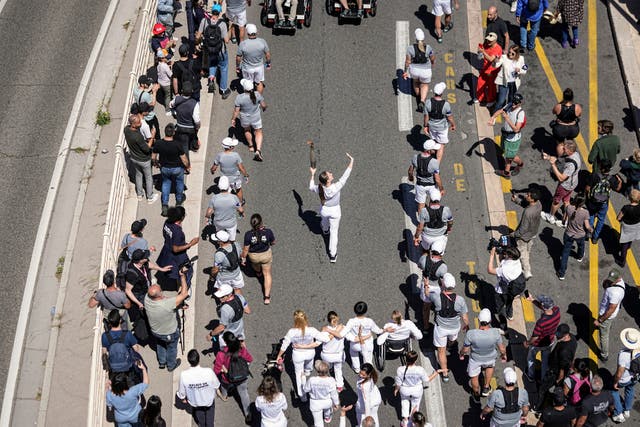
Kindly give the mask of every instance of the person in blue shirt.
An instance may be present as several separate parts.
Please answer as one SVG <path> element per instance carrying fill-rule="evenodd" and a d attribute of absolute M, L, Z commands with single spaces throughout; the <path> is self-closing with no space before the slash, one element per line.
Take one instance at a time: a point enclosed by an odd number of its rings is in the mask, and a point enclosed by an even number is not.
<path fill-rule="evenodd" d="M 520 28 L 520 45 L 523 50 L 526 48 L 531 52 L 535 47 L 535 41 L 540 28 L 541 20 L 544 12 L 549 6 L 548 0 L 518 0 L 515 14 L 516 16 L 516 24 L 518 24 Z M 527 24 L 530 23 L 530 30 L 527 32 Z M 537 3 L 537 8 L 535 7 Z"/>
<path fill-rule="evenodd" d="M 143 382 L 129 388 L 127 377 L 125 373 L 120 373 L 115 375 L 111 383 L 110 390 L 107 391 L 106 398 L 106 402 L 108 407 L 113 409 L 116 427 L 139 427 L 139 414 L 142 408 L 139 402 L 140 397 L 148 387 L 149 383 L 148 373 L 146 367 L 140 361 L 137 366 L 141 369 L 143 376 Z"/>

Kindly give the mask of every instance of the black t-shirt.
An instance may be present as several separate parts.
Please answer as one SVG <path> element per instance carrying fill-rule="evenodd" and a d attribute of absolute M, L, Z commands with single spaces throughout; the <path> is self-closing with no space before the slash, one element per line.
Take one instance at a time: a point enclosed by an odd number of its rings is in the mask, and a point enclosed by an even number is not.
<path fill-rule="evenodd" d="M 508 33 L 508 28 L 506 22 L 499 17 L 495 17 L 497 18 L 493 21 L 487 20 L 487 26 L 485 36 L 493 31 L 497 36 L 497 43 L 501 46 L 504 51 L 509 46 L 505 46 L 505 33 Z"/>
<path fill-rule="evenodd" d="M 613 399 L 610 391 L 602 391 L 600 394 L 596 395 L 591 394 L 584 398 L 582 402 L 582 406 L 580 412 L 580 416 L 587 415 L 587 419 L 584 425 L 586 427 L 598 427 L 605 423 L 608 419 L 608 410 L 609 406 L 613 405 Z"/>
<path fill-rule="evenodd" d="M 151 273 L 146 263 L 143 266 L 143 270 L 142 272 L 135 267 L 133 263 L 130 263 L 129 267 L 126 273 L 126 282 L 132 284 L 132 292 L 137 296 L 146 294 L 151 280 Z"/>
<path fill-rule="evenodd" d="M 577 418 L 577 416 L 575 408 L 569 406 L 565 406 L 562 410 L 558 410 L 553 407 L 543 410 L 542 415 L 540 420 L 544 423 L 544 427 L 571 427 L 571 421 Z"/>
<path fill-rule="evenodd" d="M 625 205 L 621 210 L 623 214 L 622 222 L 628 225 L 632 225 L 637 224 L 640 220 L 640 205 L 632 206 L 634 205 Z"/>
<path fill-rule="evenodd" d="M 570 341 L 558 341 L 550 356 L 549 364 L 550 368 L 555 374 L 559 373 L 560 369 L 563 369 L 565 376 L 567 376 L 572 362 L 575 356 L 577 346 L 577 342 L 574 336 L 570 335 Z"/>
<path fill-rule="evenodd" d="M 194 75 L 195 79 L 193 89 L 195 93 L 201 89 L 200 77 L 201 67 L 195 59 L 190 59 L 186 61 L 179 60 L 174 64 L 172 68 L 172 77 L 177 79 L 179 92 L 181 93 L 182 89 L 182 85 L 183 73 L 190 68 Z"/>
<path fill-rule="evenodd" d="M 183 164 L 180 158 L 180 156 L 185 154 L 180 144 L 174 141 L 168 141 L 163 139 L 156 142 L 153 146 L 153 152 L 158 154 L 161 167 L 173 168 L 178 167 L 183 167 Z"/>

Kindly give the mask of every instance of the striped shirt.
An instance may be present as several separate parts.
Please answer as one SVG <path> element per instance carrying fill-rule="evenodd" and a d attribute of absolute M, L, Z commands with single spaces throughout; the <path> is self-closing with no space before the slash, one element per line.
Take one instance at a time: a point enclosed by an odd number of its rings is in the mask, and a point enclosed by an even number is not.
<path fill-rule="evenodd" d="M 561 318 L 560 307 L 554 306 L 551 314 L 546 314 L 544 311 L 537 321 L 533 330 L 532 337 L 538 337 L 533 341 L 532 345 L 536 347 L 545 347 L 551 345 L 555 339 L 555 334 Z"/>

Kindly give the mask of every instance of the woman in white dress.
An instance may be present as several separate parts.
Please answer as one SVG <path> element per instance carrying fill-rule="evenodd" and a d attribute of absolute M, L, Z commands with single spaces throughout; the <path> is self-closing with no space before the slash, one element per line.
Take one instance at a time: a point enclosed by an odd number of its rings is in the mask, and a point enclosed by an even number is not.
<path fill-rule="evenodd" d="M 293 315 L 294 321 L 294 327 L 288 331 L 283 340 L 281 348 L 278 354 L 277 361 L 281 365 L 283 362 L 283 355 L 289 346 L 292 345 L 292 360 L 294 368 L 297 395 L 302 401 L 306 401 L 306 397 L 303 393 L 303 386 L 306 379 L 311 373 L 313 362 L 315 355 L 315 348 L 328 340 L 327 335 L 322 333 L 313 327 L 309 327 L 306 313 L 301 310 L 296 310 Z"/>
<path fill-rule="evenodd" d="M 323 234 L 329 234 L 329 255 L 331 263 L 335 263 L 337 256 L 338 232 L 341 215 L 340 200 L 340 194 L 351 173 L 354 161 L 353 157 L 348 152 L 346 155 L 349 159 L 349 163 L 345 171 L 338 181 L 334 181 L 334 177 L 331 172 L 325 171 L 320 174 L 318 180 L 320 184 L 315 184 L 315 178 L 316 168 L 310 167 L 311 176 L 309 186 L 309 190 L 318 194 L 320 199 L 321 205 L 320 213 L 321 219 L 321 226 Z"/>
<path fill-rule="evenodd" d="M 380 426 L 378 415 L 378 409 L 382 401 L 380 392 L 376 384 L 378 378 L 378 374 L 372 364 L 368 363 L 364 363 L 361 368 L 359 374 L 359 378 L 357 384 L 357 393 L 358 399 L 356 405 L 356 414 L 358 426 L 361 426 L 364 418 L 371 417 L 375 422 L 375 426 Z"/>
<path fill-rule="evenodd" d="M 321 357 L 324 362 L 328 363 L 330 368 L 333 368 L 335 378 L 339 392 L 343 390 L 344 384 L 342 369 L 342 365 L 345 359 L 344 346 L 344 339 L 340 334 L 344 326 L 340 321 L 339 317 L 336 312 L 330 311 L 327 316 L 327 320 L 328 324 L 322 328 L 322 332 L 329 334 L 329 341 L 323 344 L 322 348 Z"/>
<path fill-rule="evenodd" d="M 305 393 L 309 393 L 309 408 L 313 416 L 314 422 L 314 427 L 323 427 L 325 423 L 330 423 L 332 419 L 332 412 L 339 407 L 339 400 L 336 382 L 334 378 L 329 375 L 329 365 L 325 362 L 321 360 L 317 360 L 314 367 L 318 375 L 310 378 L 306 381 L 303 389 Z"/>
<path fill-rule="evenodd" d="M 284 394 L 280 392 L 274 378 L 270 376 L 266 376 L 262 381 L 257 391 L 258 395 L 256 399 L 255 404 L 257 411 L 261 413 L 261 427 L 287 427 L 287 419 L 284 413 L 288 408 L 287 400 Z"/>
<path fill-rule="evenodd" d="M 401 416 L 402 418 L 401 427 L 407 427 L 409 418 L 419 409 L 424 390 L 428 385 L 442 370 L 434 371 L 429 377 L 423 367 L 416 365 L 418 358 L 418 353 L 412 350 L 406 354 L 406 366 L 399 366 L 396 373 L 394 395 L 400 394 L 401 402 Z"/>

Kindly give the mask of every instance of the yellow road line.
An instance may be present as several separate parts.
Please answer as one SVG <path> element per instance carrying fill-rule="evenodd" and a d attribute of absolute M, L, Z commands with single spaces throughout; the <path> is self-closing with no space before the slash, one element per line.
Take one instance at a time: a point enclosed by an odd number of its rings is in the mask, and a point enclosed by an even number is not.
<path fill-rule="evenodd" d="M 507 226 L 512 230 L 516 229 L 518 224 L 517 219 L 517 214 L 515 211 L 509 210 L 511 211 L 506 211 L 507 222 Z"/>
<path fill-rule="evenodd" d="M 525 298 L 521 298 L 523 313 L 526 322 L 535 322 L 535 315 L 532 302 Z"/>
<path fill-rule="evenodd" d="M 590 259 L 589 268 L 589 307 L 594 317 L 598 316 L 599 303 L 598 296 L 599 289 L 598 268 L 598 245 L 595 245 L 589 242 L 589 261 Z M 598 330 L 594 328 L 592 321 L 589 319 L 590 324 L 589 329 L 592 337 L 595 342 L 598 342 Z M 596 355 L 591 346 L 588 346 L 589 350 L 589 358 L 597 364 L 598 360 Z"/>
<path fill-rule="evenodd" d="M 483 11 L 482 9 L 482 25 L 483 29 L 486 28 L 487 24 L 486 26 L 488 10 L 484 9 Z"/>

